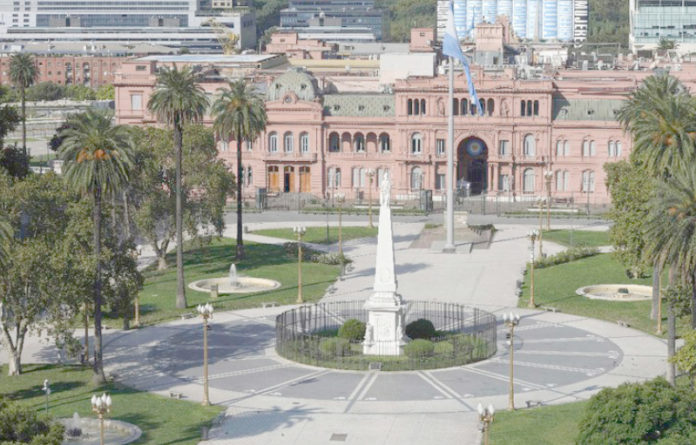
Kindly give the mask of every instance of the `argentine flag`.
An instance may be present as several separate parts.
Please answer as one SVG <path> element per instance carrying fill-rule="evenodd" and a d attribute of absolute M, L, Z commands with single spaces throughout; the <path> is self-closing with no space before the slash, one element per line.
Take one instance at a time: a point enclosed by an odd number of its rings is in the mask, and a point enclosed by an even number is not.
<path fill-rule="evenodd" d="M 480 116 L 484 114 L 472 81 L 469 64 L 461 49 L 454 22 L 453 0 L 450 0 L 449 4 L 446 28 L 443 41 L 443 55 L 445 55 L 460 61 L 464 69 L 467 80 L 469 93 L 472 102 L 476 104 Z"/>

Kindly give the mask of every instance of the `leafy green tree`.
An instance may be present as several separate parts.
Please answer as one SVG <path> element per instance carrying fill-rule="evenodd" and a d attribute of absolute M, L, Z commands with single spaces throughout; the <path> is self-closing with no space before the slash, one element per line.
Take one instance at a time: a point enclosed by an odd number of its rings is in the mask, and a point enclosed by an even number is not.
<path fill-rule="evenodd" d="M 5 105 L 0 108 L 0 149 L 4 148 L 4 140 L 6 136 L 16 128 L 16 126 L 20 121 L 20 117 L 17 112 L 16 108 L 9 105 Z"/>
<path fill-rule="evenodd" d="M 677 45 L 676 44 L 674 40 L 672 40 L 665 38 L 660 38 L 658 45 L 658 50 L 663 51 L 671 50 L 675 49 Z"/>
<path fill-rule="evenodd" d="M 96 92 L 96 100 L 115 100 L 115 90 L 113 84 L 107 84 L 99 87 Z"/>
<path fill-rule="evenodd" d="M 167 268 L 166 257 L 168 247 L 176 234 L 174 217 L 175 213 L 175 178 L 171 131 L 152 128 L 135 128 L 134 134 L 137 164 L 141 167 L 130 182 L 129 201 L 134 209 L 132 213 L 138 232 L 153 248 L 158 258 L 158 269 Z M 199 227 L 212 225 L 217 233 L 221 234 L 224 227 L 224 212 L 227 196 L 234 192 L 234 176 L 217 156 L 214 136 L 212 130 L 201 125 L 189 125 L 184 128 L 183 137 L 183 218 L 188 235 L 194 238 L 199 236 Z"/>
<path fill-rule="evenodd" d="M 677 351 L 672 360 L 677 366 L 680 369 L 688 374 L 692 381 L 692 387 L 694 387 L 696 376 L 696 330 L 692 330 L 683 336 L 684 343 L 682 347 Z"/>
<path fill-rule="evenodd" d="M 288 0 L 253 0 L 252 4 L 254 8 L 257 26 L 257 35 L 261 37 L 266 30 L 274 26 L 278 26 L 280 21 L 280 11 L 288 6 Z"/>
<path fill-rule="evenodd" d="M 93 216 L 94 226 L 93 243 L 95 264 L 94 298 L 95 345 L 94 370 L 96 380 L 105 381 L 102 358 L 102 267 L 101 257 L 102 237 L 102 201 L 105 195 L 118 193 L 127 183 L 133 163 L 133 158 L 130 132 L 126 127 L 112 124 L 112 113 L 90 110 L 69 119 L 74 126 L 65 130 L 64 139 L 60 147 L 60 155 L 64 162 L 64 176 L 67 183 L 77 191 L 85 195 L 91 195 L 93 199 Z"/>
<path fill-rule="evenodd" d="M 236 258 L 241 260 L 244 256 L 242 216 L 242 146 L 243 141 L 254 141 L 265 128 L 267 120 L 264 99 L 249 87 L 244 79 L 228 83 L 227 87 L 219 90 L 221 94 L 212 106 L 212 113 L 215 118 L 214 129 L 219 138 L 226 141 L 235 140 L 237 149 L 237 176 L 237 188 L 236 192 L 237 212 Z"/>
<path fill-rule="evenodd" d="M 96 100 L 96 95 L 95 91 L 91 88 L 87 86 L 76 84 L 65 86 L 64 91 L 64 96 L 70 99 L 81 101 L 92 100 Z"/>
<path fill-rule="evenodd" d="M 65 90 L 63 86 L 50 82 L 41 82 L 28 88 L 26 92 L 26 100 L 34 102 L 39 101 L 53 101 L 61 99 L 65 97 Z"/>
<path fill-rule="evenodd" d="M 666 443 L 681 444 L 694 443 L 696 436 L 696 394 L 688 388 L 683 386 L 673 387 L 661 377 L 644 383 L 628 383 L 615 388 L 607 388 L 592 397 L 586 407 L 579 425 L 579 434 L 575 443 L 585 445 L 604 445 Z"/>
<path fill-rule="evenodd" d="M 625 0 L 590 0 L 589 5 L 589 9 L 588 32 L 587 41 L 591 43 L 620 43 L 625 49 L 628 45 L 629 27 L 629 2 Z"/>
<path fill-rule="evenodd" d="M 22 444 L 39 445 L 59 445 L 63 442 L 64 428 L 60 423 L 52 421 L 48 418 L 39 414 L 31 408 L 20 405 L 16 403 L 11 403 L 4 401 L 0 401 L 0 442 L 4 445 L 18 445 Z"/>
<path fill-rule="evenodd" d="M 27 155 L 26 142 L 26 91 L 35 81 L 38 75 L 38 70 L 33 56 L 27 53 L 18 53 L 11 56 L 9 66 L 9 77 L 11 81 L 20 92 L 21 106 L 22 136 L 22 146 L 25 157 Z"/>
<path fill-rule="evenodd" d="M 200 121 L 203 117 L 208 107 L 208 100 L 199 82 L 198 77 L 191 67 L 185 67 L 180 70 L 175 66 L 171 68 L 163 68 L 158 72 L 155 88 L 148 102 L 148 109 L 156 116 L 158 120 L 172 127 L 175 153 L 175 167 L 176 221 L 176 240 L 177 284 L 176 307 L 184 309 L 187 305 L 186 301 L 183 263 L 183 200 L 182 177 L 182 147 L 183 127 L 187 124 Z"/>

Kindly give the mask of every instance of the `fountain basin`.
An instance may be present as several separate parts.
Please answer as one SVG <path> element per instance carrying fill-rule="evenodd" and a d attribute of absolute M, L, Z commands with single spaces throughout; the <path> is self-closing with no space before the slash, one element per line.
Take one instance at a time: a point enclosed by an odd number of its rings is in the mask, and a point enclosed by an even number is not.
<path fill-rule="evenodd" d="M 66 428 L 80 427 L 82 434 L 78 437 L 66 437 L 62 443 L 64 445 L 99 445 L 100 441 L 99 424 L 99 420 L 95 418 L 84 418 L 75 417 L 58 419 Z M 112 445 L 123 445 L 131 443 L 141 438 L 142 432 L 139 427 L 129 423 L 117 420 L 109 419 L 104 419 L 105 433 L 105 444 Z"/>
<path fill-rule="evenodd" d="M 232 283 L 229 277 L 220 277 L 200 280 L 190 283 L 188 287 L 195 291 L 211 293 L 213 286 L 218 285 L 218 294 L 232 294 L 251 293 L 265 291 L 275 289 L 281 286 L 281 283 L 274 280 L 250 277 L 236 277 L 236 284 Z"/>
<path fill-rule="evenodd" d="M 599 284 L 597 285 L 586 286 L 576 290 L 576 294 L 592 299 L 625 302 L 650 300 L 652 297 L 652 287 L 643 285 L 613 284 Z"/>

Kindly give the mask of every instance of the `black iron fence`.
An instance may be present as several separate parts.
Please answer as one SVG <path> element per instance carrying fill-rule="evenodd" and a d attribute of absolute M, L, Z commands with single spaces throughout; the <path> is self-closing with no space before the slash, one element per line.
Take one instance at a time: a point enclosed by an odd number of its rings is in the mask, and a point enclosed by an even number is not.
<path fill-rule="evenodd" d="M 405 303 L 404 320 L 406 326 L 417 319 L 426 319 L 433 323 L 437 334 L 430 340 L 434 348 L 426 354 L 404 354 L 397 356 L 372 356 L 363 354 L 361 341 L 348 342 L 336 336 L 339 329 L 347 320 L 356 319 L 366 323 L 369 315 L 363 307 L 364 301 L 341 301 L 302 306 L 282 313 L 276 317 L 276 349 L 279 355 L 291 360 L 311 365 L 344 369 L 365 370 L 376 367 L 386 371 L 399 370 L 429 369 L 462 365 L 487 358 L 496 353 L 496 319 L 494 315 L 480 309 L 452 303 L 421 301 L 410 301 Z"/>

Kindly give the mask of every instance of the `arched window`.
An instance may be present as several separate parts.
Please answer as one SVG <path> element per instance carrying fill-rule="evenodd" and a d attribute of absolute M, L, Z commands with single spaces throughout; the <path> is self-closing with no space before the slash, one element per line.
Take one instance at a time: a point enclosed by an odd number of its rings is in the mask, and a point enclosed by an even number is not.
<path fill-rule="evenodd" d="M 569 171 L 556 171 L 556 191 L 569 191 Z"/>
<path fill-rule="evenodd" d="M 590 156 L 595 156 L 596 154 L 596 145 L 594 140 L 591 140 L 590 143 Z"/>
<path fill-rule="evenodd" d="M 341 185 L 341 170 L 340 168 L 336 168 L 335 171 L 335 183 L 334 181 L 335 187 L 340 187 Z"/>
<path fill-rule="evenodd" d="M 253 146 L 252 141 L 248 140 L 245 141 L 247 151 L 249 152 L 253 150 Z"/>
<path fill-rule="evenodd" d="M 338 134 L 334 132 L 330 134 L 329 139 L 329 151 L 332 152 L 339 152 L 340 150 L 340 139 Z"/>
<path fill-rule="evenodd" d="M 564 141 L 560 140 L 557 140 L 556 145 L 556 157 L 560 157 L 564 156 L 564 146 L 563 148 Z"/>
<path fill-rule="evenodd" d="M 484 115 L 486 112 L 486 103 L 485 99 L 480 99 L 479 101 L 480 107 Z"/>
<path fill-rule="evenodd" d="M 412 137 L 411 138 L 411 153 L 413 154 L 420 155 L 422 152 L 422 135 L 419 133 L 413 133 Z"/>
<path fill-rule="evenodd" d="M 421 190 L 422 186 L 423 178 L 423 173 L 421 168 L 419 167 L 415 167 L 412 169 L 411 176 L 411 190 L 415 191 L 420 190 Z"/>
<path fill-rule="evenodd" d="M 539 101 L 537 100 L 536 99 L 533 103 L 533 114 L 534 116 L 538 116 L 539 114 Z"/>
<path fill-rule="evenodd" d="M 523 99 L 520 104 L 520 115 L 524 117 L 525 115 L 526 117 L 526 107 L 525 102 Z"/>
<path fill-rule="evenodd" d="M 459 115 L 459 99 L 455 98 L 453 98 L 453 115 Z"/>
<path fill-rule="evenodd" d="M 252 167 L 250 166 L 248 167 L 247 168 L 247 175 L 246 173 L 247 179 L 247 186 L 251 186 L 253 182 L 253 178 Z"/>
<path fill-rule="evenodd" d="M 276 133 L 274 132 L 273 132 L 269 134 L 268 145 L 269 152 L 274 153 L 278 151 L 278 138 Z"/>
<path fill-rule="evenodd" d="M 590 157 L 595 155 L 596 149 L 595 141 L 593 140 L 584 140 L 583 143 L 583 154 L 582 152 L 583 157 Z"/>
<path fill-rule="evenodd" d="M 414 113 L 415 115 L 419 115 L 420 113 L 420 102 L 417 98 L 413 101 L 414 105 Z"/>
<path fill-rule="evenodd" d="M 426 101 L 425 99 L 421 99 L 420 102 L 421 114 L 426 114 Z"/>
<path fill-rule="evenodd" d="M 408 99 L 407 102 L 407 113 L 408 115 L 412 115 L 413 113 L 413 101 L 412 99 Z"/>
<path fill-rule="evenodd" d="M 468 99 L 462 99 L 461 102 L 461 115 L 467 115 L 469 110 Z"/>
<path fill-rule="evenodd" d="M 564 156 L 569 156 L 570 154 L 570 148 L 569 141 L 565 140 L 564 143 Z"/>
<path fill-rule="evenodd" d="M 487 107 L 488 115 L 491 116 L 493 115 L 495 108 L 495 104 L 494 99 L 488 99 L 487 102 Z"/>
<path fill-rule="evenodd" d="M 380 152 L 388 152 L 391 150 L 390 143 L 390 139 L 388 134 L 382 133 L 379 137 L 379 148 Z"/>
<path fill-rule="evenodd" d="M 357 133 L 354 137 L 354 151 L 357 152 L 365 152 L 365 140 L 364 136 L 360 133 Z"/>
<path fill-rule="evenodd" d="M 616 157 L 616 146 L 615 142 L 610 140 L 608 143 L 608 156 L 611 157 Z"/>
<path fill-rule="evenodd" d="M 223 153 L 224 152 L 228 151 L 229 147 L 229 145 L 228 141 L 221 140 L 220 143 L 220 149 Z"/>
<path fill-rule="evenodd" d="M 532 157 L 530 156 L 535 156 L 535 139 L 533 135 L 532 134 L 528 134 L 524 137 L 523 146 L 524 155 L 527 156 Z"/>
<path fill-rule="evenodd" d="M 284 152 L 289 153 L 293 151 L 293 134 L 290 132 L 286 132 L 284 135 Z"/>
<path fill-rule="evenodd" d="M 535 186 L 535 176 L 533 168 L 528 168 L 523 171 L 523 192 L 534 192 Z"/>
<path fill-rule="evenodd" d="M 622 153 L 622 144 L 620 141 L 616 141 L 616 157 L 620 157 Z"/>
<path fill-rule="evenodd" d="M 532 100 L 527 100 L 527 116 L 531 116 L 533 115 L 532 106 Z"/>
<path fill-rule="evenodd" d="M 588 193 L 594 192 L 595 188 L 595 175 L 593 170 L 587 170 L 582 172 L 582 178 L 581 191 Z"/>
<path fill-rule="evenodd" d="M 308 153 L 309 151 L 309 134 L 304 132 L 300 134 L 300 149 L 301 153 Z"/>

